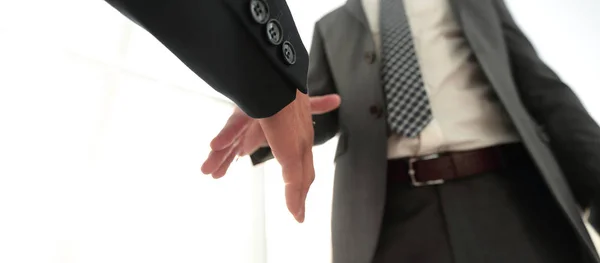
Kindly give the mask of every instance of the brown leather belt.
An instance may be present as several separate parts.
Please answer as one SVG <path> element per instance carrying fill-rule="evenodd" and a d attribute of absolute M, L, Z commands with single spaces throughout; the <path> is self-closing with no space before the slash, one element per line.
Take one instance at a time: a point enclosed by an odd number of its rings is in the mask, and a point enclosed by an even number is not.
<path fill-rule="evenodd" d="M 524 147 L 519 143 L 515 143 L 474 150 L 457 152 L 453 152 L 410 158 L 388 160 L 388 179 L 393 182 L 410 183 L 414 186 L 423 186 L 441 184 L 447 181 L 504 169 L 510 166 L 515 166 L 532 163 Z"/>

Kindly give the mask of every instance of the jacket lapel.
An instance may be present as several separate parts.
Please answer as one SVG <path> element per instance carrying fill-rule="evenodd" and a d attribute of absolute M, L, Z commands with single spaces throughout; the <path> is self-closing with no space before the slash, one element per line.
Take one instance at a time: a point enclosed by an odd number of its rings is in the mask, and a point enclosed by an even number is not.
<path fill-rule="evenodd" d="M 363 8 L 362 5 L 361 0 L 347 0 L 345 7 L 354 18 L 361 22 L 361 24 L 367 28 L 369 28 L 368 22 Z"/>
<path fill-rule="evenodd" d="M 498 75 L 499 65 L 508 65 L 508 55 L 503 43 L 502 29 L 492 4 L 490 0 L 449 0 L 453 9 L 453 12 L 459 25 L 463 30 L 464 35 L 472 50 L 482 70 L 490 82 L 492 87 L 499 97 L 505 102 L 512 101 L 506 98 L 516 96 L 516 90 L 507 87 L 513 87 L 512 83 L 506 83 L 507 78 Z M 515 105 L 506 105 L 510 107 Z"/>

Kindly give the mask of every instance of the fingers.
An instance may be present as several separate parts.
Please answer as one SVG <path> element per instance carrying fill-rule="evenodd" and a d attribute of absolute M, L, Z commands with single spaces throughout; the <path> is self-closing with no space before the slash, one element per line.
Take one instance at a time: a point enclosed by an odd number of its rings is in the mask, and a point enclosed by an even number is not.
<path fill-rule="evenodd" d="M 315 175 L 312 151 L 307 151 L 299 162 L 296 162 L 282 165 L 282 171 L 284 179 L 286 202 L 288 209 L 299 223 L 303 223 L 305 219 L 306 205 L 306 200 L 310 187 L 314 181 Z"/>
<path fill-rule="evenodd" d="M 292 214 L 297 221 L 301 223 L 304 222 L 305 215 L 304 194 L 303 192 L 304 186 L 303 178 L 304 176 L 303 166 L 298 164 L 292 165 L 282 165 L 282 172 L 284 179 L 286 204 L 290 213 Z"/>
<path fill-rule="evenodd" d="M 340 106 L 341 102 L 341 99 L 339 95 L 335 94 L 330 94 L 328 95 L 311 97 L 310 99 L 310 103 L 311 113 L 314 114 L 323 114 L 332 111 L 336 109 Z"/>
<path fill-rule="evenodd" d="M 298 222 L 303 222 L 305 214 L 305 206 L 304 201 L 311 183 L 314 178 L 314 169 L 312 161 L 312 145 L 314 137 L 312 123 L 312 117 L 309 110 L 310 104 L 306 95 L 299 93 L 294 102 L 273 116 L 259 121 L 266 138 L 272 150 L 274 156 L 282 166 L 282 170 L 285 188 L 286 203 L 290 212 L 291 212 Z"/>
<path fill-rule="evenodd" d="M 244 134 L 241 144 L 239 156 L 243 156 L 255 152 L 259 147 L 268 145 L 264 134 L 260 125 L 256 122 L 255 124 L 251 125 Z"/>
<path fill-rule="evenodd" d="M 305 213 L 306 199 L 310 188 L 315 178 L 315 173 L 313 161 L 313 157 L 312 150 L 306 152 L 305 157 L 303 161 L 303 174 L 304 172 L 303 179 L 304 177 L 302 188 L 302 200 L 301 200 L 303 205 L 302 212 L 302 220 L 304 220 Z"/>
<path fill-rule="evenodd" d="M 290 165 L 281 166 L 285 184 L 285 190 L 286 202 L 288 209 L 290 212 L 298 222 L 303 223 L 305 219 L 306 209 L 306 200 L 310 187 L 314 181 L 315 175 L 312 151 L 307 151 L 301 161 Z"/>
<path fill-rule="evenodd" d="M 237 107 L 233 114 L 232 114 L 223 128 L 215 138 L 211 141 L 210 146 L 213 151 L 219 151 L 224 149 L 234 143 L 236 139 L 244 132 L 253 119 L 248 116 L 244 113 Z"/>
<path fill-rule="evenodd" d="M 238 153 L 239 150 L 238 145 L 243 136 L 244 133 L 252 123 L 253 119 L 248 116 L 238 108 L 236 108 L 218 135 L 211 141 L 210 145 L 212 150 L 201 168 L 202 173 L 207 174 L 212 174 L 214 178 L 220 178 L 225 174 L 230 164 Z"/>
<path fill-rule="evenodd" d="M 255 151 L 262 145 L 266 144 L 266 140 L 258 121 L 252 120 L 252 122 L 248 122 L 244 130 L 234 137 L 232 142 L 226 147 L 220 150 L 212 150 L 200 170 L 205 174 L 211 174 L 216 179 L 225 175 L 230 164 L 237 155 L 243 156 L 244 155 Z M 230 123 L 235 123 L 235 120 Z"/>
<path fill-rule="evenodd" d="M 202 173 L 207 174 L 211 174 L 217 171 L 225 162 L 229 158 L 230 153 L 235 152 L 233 151 L 237 146 L 237 141 L 232 145 L 224 149 L 217 151 L 212 150 L 204 163 L 201 168 Z"/>
<path fill-rule="evenodd" d="M 234 148 L 225 159 L 218 169 L 214 172 L 213 171 L 212 176 L 214 179 L 218 179 L 224 176 L 226 173 L 231 164 L 237 155 L 237 153 L 239 150 L 239 146 L 235 148 Z"/>

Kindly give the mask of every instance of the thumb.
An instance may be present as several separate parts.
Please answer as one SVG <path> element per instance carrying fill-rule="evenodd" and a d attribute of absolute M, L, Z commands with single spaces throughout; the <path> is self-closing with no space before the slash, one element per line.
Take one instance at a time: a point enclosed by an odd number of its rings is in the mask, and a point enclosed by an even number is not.
<path fill-rule="evenodd" d="M 322 114 L 327 113 L 336 109 L 340 106 L 341 102 L 341 99 L 339 95 L 335 94 L 330 94 L 328 95 L 310 97 L 310 101 L 311 111 L 312 114 Z"/>

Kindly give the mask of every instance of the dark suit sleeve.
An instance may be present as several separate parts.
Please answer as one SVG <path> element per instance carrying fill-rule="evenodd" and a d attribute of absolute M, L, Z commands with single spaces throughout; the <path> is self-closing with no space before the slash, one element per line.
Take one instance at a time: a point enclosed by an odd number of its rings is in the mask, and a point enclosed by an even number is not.
<path fill-rule="evenodd" d="M 595 202 L 600 201 L 600 137 L 600 129 L 574 93 L 540 58 L 531 44 L 512 18 L 503 0 L 494 0 L 503 25 L 504 36 L 507 46 L 511 62 L 512 72 L 524 104 L 530 113 L 545 131 L 550 139 L 550 145 L 576 197 L 583 208 L 600 204 Z"/>
<path fill-rule="evenodd" d="M 310 96 L 318 96 L 337 93 L 328 61 L 322 40 L 322 34 L 316 25 L 314 32 L 310 55 L 310 60 L 308 74 L 308 87 Z M 319 145 L 324 143 L 336 135 L 339 129 L 338 118 L 338 110 L 319 115 L 313 115 L 315 137 L 314 144 Z M 260 149 L 251 155 L 252 162 L 257 165 L 274 157 L 269 149 L 265 147 Z"/>
<path fill-rule="evenodd" d="M 153 35 L 195 73 L 216 90 L 229 98 L 251 117 L 258 118 L 268 117 L 276 113 L 295 99 L 296 89 L 306 93 L 306 76 L 308 64 L 308 56 L 299 36 L 292 17 L 285 0 L 260 0 L 268 5 L 270 18 L 279 21 L 283 34 L 283 41 L 277 45 L 268 41 L 266 25 L 257 22 L 253 17 L 251 11 L 250 0 L 105 0 L 112 6 Z M 295 50 L 295 62 L 291 64 L 285 59 L 283 47 L 286 40 Z"/>

